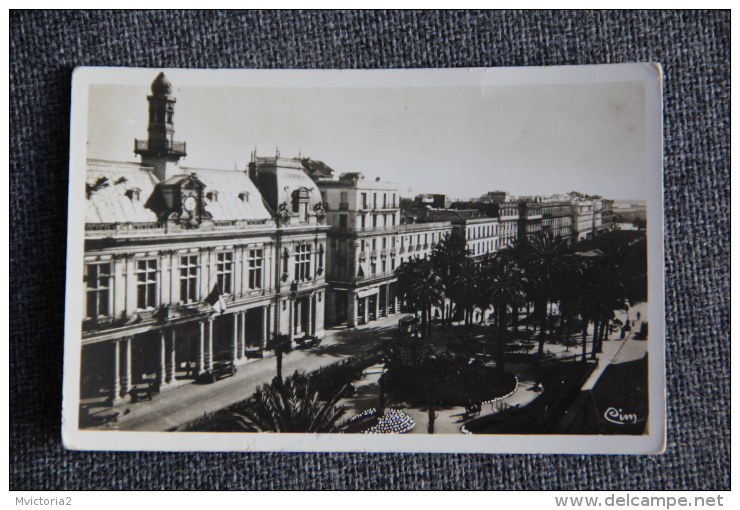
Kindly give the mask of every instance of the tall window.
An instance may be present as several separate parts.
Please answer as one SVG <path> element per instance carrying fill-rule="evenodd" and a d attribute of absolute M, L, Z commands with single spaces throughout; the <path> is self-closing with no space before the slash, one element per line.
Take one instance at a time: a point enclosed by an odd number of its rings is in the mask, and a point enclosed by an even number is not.
<path fill-rule="evenodd" d="M 85 270 L 85 279 L 87 291 L 87 309 L 86 316 L 89 318 L 95 318 L 103 316 L 110 316 L 111 263 L 96 263 L 86 265 Z"/>
<path fill-rule="evenodd" d="M 298 245 L 296 249 L 295 262 L 295 280 L 300 281 L 304 281 L 310 279 L 310 263 L 311 249 L 310 245 L 304 244 L 306 245 Z"/>
<path fill-rule="evenodd" d="M 224 293 L 232 293 L 233 291 L 232 285 L 233 275 L 233 252 L 222 252 L 217 254 L 217 259 L 216 270 L 219 288 Z"/>
<path fill-rule="evenodd" d="M 184 256 L 180 257 L 180 297 L 182 302 L 187 303 L 192 303 L 197 301 L 197 283 L 198 255 L 193 255 L 191 256 Z"/>
<path fill-rule="evenodd" d="M 262 286 L 263 249 L 253 249 L 249 251 L 249 258 L 248 262 L 249 270 L 249 289 L 260 289 Z"/>
<path fill-rule="evenodd" d="M 367 209 L 367 194 L 365 193 L 361 193 L 361 203 L 362 209 Z"/>
<path fill-rule="evenodd" d="M 137 260 L 136 272 L 137 290 L 137 307 L 140 309 L 152 308 L 156 306 L 157 278 L 158 272 L 158 263 L 157 259 Z"/>
<path fill-rule="evenodd" d="M 318 251 L 317 258 L 318 269 L 323 270 L 324 266 L 324 249 L 323 245 L 319 245 Z"/>
<path fill-rule="evenodd" d="M 361 228 L 365 228 L 365 216 L 366 215 L 362 214 L 360 216 L 360 224 Z"/>

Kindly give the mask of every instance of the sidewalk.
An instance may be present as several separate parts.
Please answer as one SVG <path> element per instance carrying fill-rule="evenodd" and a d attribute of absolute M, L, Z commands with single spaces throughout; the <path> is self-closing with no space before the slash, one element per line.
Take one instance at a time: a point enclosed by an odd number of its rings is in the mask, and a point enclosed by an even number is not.
<path fill-rule="evenodd" d="M 240 367 L 235 375 L 210 384 L 186 384 L 160 394 L 151 401 L 132 403 L 116 409 L 120 414 L 118 421 L 118 430 L 157 431 L 175 430 L 195 420 L 251 396 L 259 385 L 270 383 L 276 374 L 276 358 L 255 359 Z M 298 370 L 311 372 L 367 350 L 386 338 L 394 336 L 397 322 L 404 314 L 396 314 L 353 329 L 340 328 L 326 330 L 326 336 L 321 345 L 307 350 L 296 350 L 283 356 L 283 376 L 289 375 Z M 107 427 L 97 427 L 103 431 Z"/>

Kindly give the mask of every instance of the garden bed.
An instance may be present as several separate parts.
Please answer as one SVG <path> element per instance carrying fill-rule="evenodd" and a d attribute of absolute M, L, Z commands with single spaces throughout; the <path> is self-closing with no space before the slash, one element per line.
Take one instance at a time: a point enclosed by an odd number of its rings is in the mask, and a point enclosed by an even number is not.
<path fill-rule="evenodd" d="M 465 424 L 463 432 L 478 434 L 537 434 L 552 433 L 555 425 L 562 415 L 578 394 L 584 382 L 596 367 L 596 363 L 568 362 L 556 362 L 542 368 L 541 381 L 544 387 L 543 393 L 533 401 L 524 407 L 504 409 L 500 412 L 473 420 Z"/>

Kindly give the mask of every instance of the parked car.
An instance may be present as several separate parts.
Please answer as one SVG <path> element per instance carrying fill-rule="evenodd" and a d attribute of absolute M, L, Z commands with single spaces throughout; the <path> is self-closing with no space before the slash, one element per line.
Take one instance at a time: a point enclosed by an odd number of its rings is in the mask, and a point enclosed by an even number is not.
<path fill-rule="evenodd" d="M 203 373 L 198 379 L 201 383 L 212 383 L 222 378 L 235 375 L 237 370 L 232 361 L 218 361 L 213 363 L 212 369 Z"/>

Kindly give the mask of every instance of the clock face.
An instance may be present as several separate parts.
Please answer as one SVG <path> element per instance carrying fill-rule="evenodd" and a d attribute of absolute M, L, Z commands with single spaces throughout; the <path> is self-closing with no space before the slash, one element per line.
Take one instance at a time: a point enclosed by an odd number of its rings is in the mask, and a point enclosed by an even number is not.
<path fill-rule="evenodd" d="M 183 204 L 184 209 L 189 212 L 193 212 L 195 210 L 197 203 L 195 197 L 189 196 L 184 199 Z"/>

